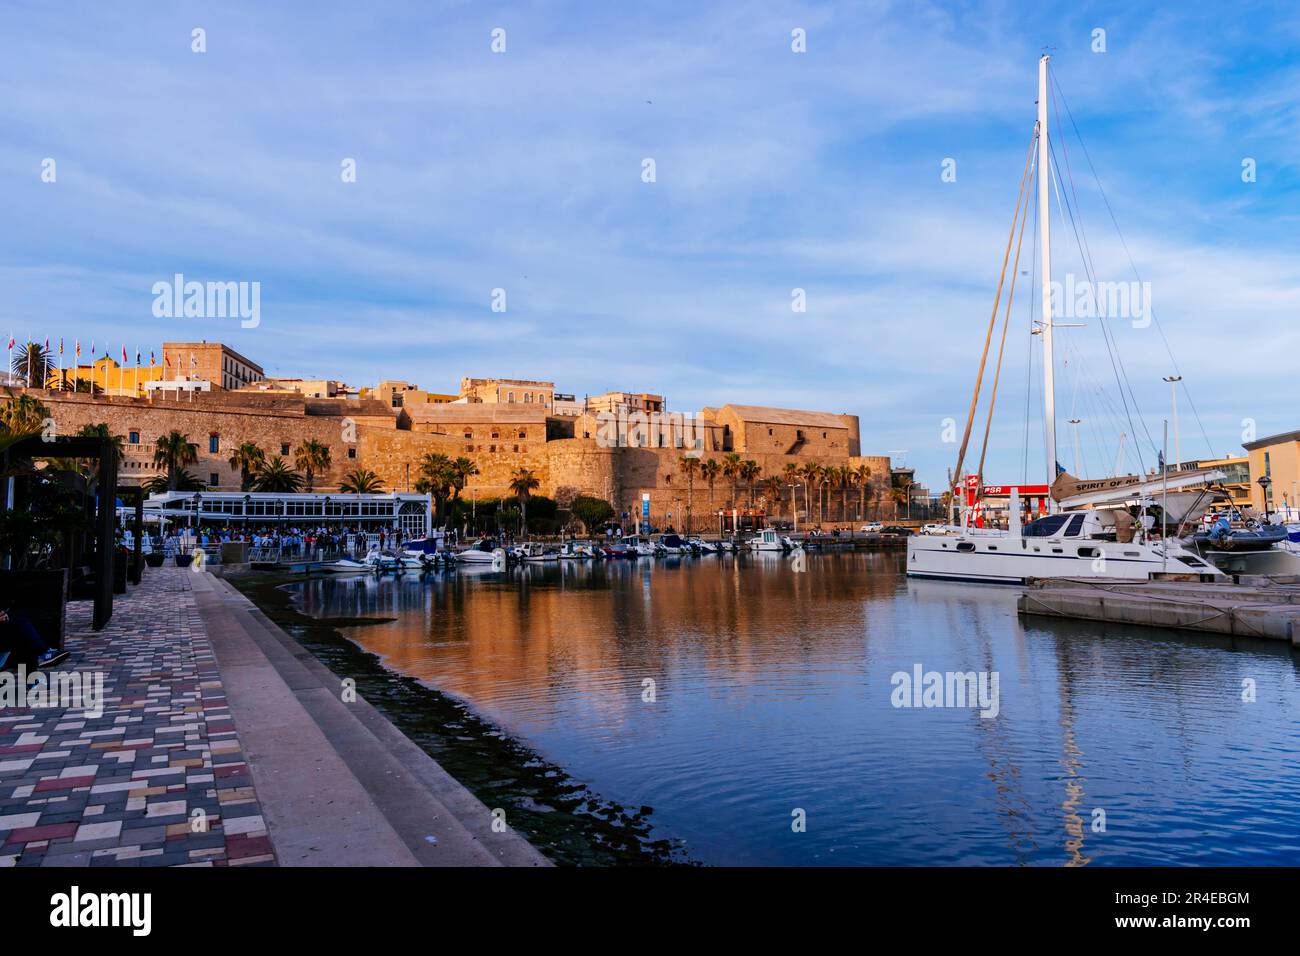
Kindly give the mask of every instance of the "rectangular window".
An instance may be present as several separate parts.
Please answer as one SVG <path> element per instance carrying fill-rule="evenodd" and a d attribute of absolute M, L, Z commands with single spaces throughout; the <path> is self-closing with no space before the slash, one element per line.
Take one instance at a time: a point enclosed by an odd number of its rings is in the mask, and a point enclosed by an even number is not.
<path fill-rule="evenodd" d="M 213 432 L 209 437 L 209 452 L 215 454 L 219 452 L 219 435 Z"/>
<path fill-rule="evenodd" d="M 348 459 L 356 459 L 356 447 L 349 447 L 347 453 Z"/>
<path fill-rule="evenodd" d="M 128 434 L 128 444 L 137 445 L 140 443 L 139 432 L 137 431 L 130 431 Z"/>
<path fill-rule="evenodd" d="M 209 480 L 209 484 L 214 487 L 218 485 L 219 481 L 219 477 L 217 473 L 210 473 Z"/>
<path fill-rule="evenodd" d="M 281 443 L 280 448 L 280 456 L 287 456 L 289 453 L 289 443 Z"/>

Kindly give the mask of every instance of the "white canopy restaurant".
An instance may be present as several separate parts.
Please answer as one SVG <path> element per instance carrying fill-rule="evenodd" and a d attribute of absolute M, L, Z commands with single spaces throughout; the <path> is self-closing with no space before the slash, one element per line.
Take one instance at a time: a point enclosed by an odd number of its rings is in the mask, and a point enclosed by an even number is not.
<path fill-rule="evenodd" d="M 145 516 L 157 516 L 166 522 L 188 526 L 201 525 L 313 527 L 347 526 L 377 532 L 382 529 L 401 529 L 404 538 L 426 538 L 432 530 L 432 497 L 426 494 L 406 493 L 366 494 L 330 493 L 183 492 L 175 491 L 152 495 L 144 501 Z"/>

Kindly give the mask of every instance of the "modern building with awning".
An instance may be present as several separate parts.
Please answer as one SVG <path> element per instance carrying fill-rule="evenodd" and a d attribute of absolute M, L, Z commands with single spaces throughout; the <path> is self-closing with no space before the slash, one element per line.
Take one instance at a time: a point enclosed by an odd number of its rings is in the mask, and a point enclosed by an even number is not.
<path fill-rule="evenodd" d="M 432 498 L 429 494 L 406 493 L 365 494 L 329 493 L 188 492 L 174 491 L 151 495 L 144 502 L 145 516 L 156 515 L 170 523 L 191 526 L 198 524 L 302 527 L 337 526 L 359 527 L 363 530 L 400 529 L 404 538 L 425 538 L 432 530 Z"/>

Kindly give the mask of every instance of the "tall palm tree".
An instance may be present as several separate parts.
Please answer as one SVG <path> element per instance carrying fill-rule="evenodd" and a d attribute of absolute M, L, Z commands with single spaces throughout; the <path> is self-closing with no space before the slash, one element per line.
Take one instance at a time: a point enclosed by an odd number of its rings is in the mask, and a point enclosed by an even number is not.
<path fill-rule="evenodd" d="M 460 456 L 450 463 L 454 478 L 452 484 L 452 500 L 458 499 L 469 478 L 481 474 L 478 466 L 468 457 Z"/>
<path fill-rule="evenodd" d="M 700 468 L 701 474 L 708 486 L 709 492 L 709 501 L 710 511 L 712 512 L 714 504 L 714 494 L 716 481 L 721 471 L 721 466 L 717 460 L 711 458 L 702 462 Z"/>
<path fill-rule="evenodd" d="M 746 483 L 748 487 L 749 499 L 749 507 L 752 512 L 755 501 L 755 485 L 758 478 L 762 472 L 761 466 L 754 460 L 746 460 L 741 463 L 740 470 L 740 476 Z"/>
<path fill-rule="evenodd" d="M 805 493 L 805 503 L 808 514 L 807 519 L 809 523 L 813 523 L 813 514 L 811 506 L 810 485 L 816 485 L 821 475 L 821 467 L 815 462 L 810 461 L 804 464 L 800 470 L 802 474 Z M 819 513 L 820 511 L 820 490 L 818 495 Z"/>
<path fill-rule="evenodd" d="M 689 537 L 691 532 L 693 508 L 693 485 L 696 473 L 700 470 L 701 463 L 698 456 L 683 455 L 679 458 L 678 463 L 687 479 L 686 528 L 686 533 Z"/>
<path fill-rule="evenodd" d="M 340 485 L 339 492 L 354 494 L 377 494 L 382 493 L 384 489 L 383 482 L 373 470 L 358 468 L 346 475 Z"/>
<path fill-rule="evenodd" d="M 859 519 L 862 520 L 866 518 L 866 497 L 869 486 L 872 473 L 870 467 L 865 464 L 861 464 L 854 470 L 859 490 Z"/>
<path fill-rule="evenodd" d="M 793 462 L 789 462 L 784 466 L 782 477 L 784 483 L 794 486 L 800 482 L 800 466 Z M 797 523 L 797 496 L 792 486 L 791 502 L 792 522 Z"/>
<path fill-rule="evenodd" d="M 518 497 L 521 510 L 521 528 L 526 530 L 526 507 L 531 492 L 540 486 L 540 480 L 529 469 L 520 468 L 511 479 L 509 485 L 511 489 Z"/>
<path fill-rule="evenodd" d="M 420 477 L 415 484 L 417 492 L 430 494 L 434 497 L 436 522 L 442 524 L 445 502 L 451 494 L 456 480 L 456 473 L 454 464 L 448 456 L 442 453 L 428 452 L 420 459 L 418 467 Z"/>
<path fill-rule="evenodd" d="M 246 492 L 252 487 L 256 473 L 265 461 L 265 454 L 262 448 L 252 441 L 244 441 L 236 448 L 228 460 L 229 467 L 240 470 L 240 490 Z"/>
<path fill-rule="evenodd" d="M 165 470 L 168 491 L 178 490 L 178 475 L 187 466 L 197 463 L 198 459 L 197 445 L 189 441 L 188 436 L 175 430 L 157 439 L 153 459 L 154 466 Z"/>
<path fill-rule="evenodd" d="M 841 520 L 847 523 L 849 521 L 847 508 L 848 492 L 855 482 L 856 474 L 854 469 L 846 464 L 838 467 L 841 495 Z"/>
<path fill-rule="evenodd" d="M 738 497 L 738 485 L 743 463 L 741 457 L 738 453 L 728 453 L 722 458 L 722 475 L 732 480 L 732 488 L 731 507 L 735 508 Z"/>
<path fill-rule="evenodd" d="M 328 470 L 332 462 L 332 457 L 329 447 L 315 439 L 307 439 L 302 442 L 295 451 L 294 460 L 294 466 L 305 474 L 305 481 L 306 491 L 310 493 L 313 489 L 315 475 Z"/>
<path fill-rule="evenodd" d="M 261 492 L 284 493 L 298 492 L 302 488 L 303 478 L 295 471 L 278 455 L 262 463 L 256 475 L 254 485 L 255 490 Z"/>
<path fill-rule="evenodd" d="M 29 387 L 44 388 L 52 371 L 48 352 L 41 344 L 28 341 L 13 356 L 11 367 L 13 373 L 22 375 L 27 381 Z"/>
<path fill-rule="evenodd" d="M 783 486 L 783 480 L 781 476 L 775 475 L 770 475 L 762 481 L 762 485 L 765 495 L 773 505 L 779 505 Z M 778 509 L 774 508 L 772 513 L 779 513 Z"/>

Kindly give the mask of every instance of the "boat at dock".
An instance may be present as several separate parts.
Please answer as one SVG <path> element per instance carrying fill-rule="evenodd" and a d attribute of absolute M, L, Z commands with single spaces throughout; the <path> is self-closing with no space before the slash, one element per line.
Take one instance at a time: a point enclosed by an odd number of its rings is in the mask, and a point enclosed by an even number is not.
<path fill-rule="evenodd" d="M 973 528 L 972 509 L 963 501 L 963 516 L 957 534 L 925 534 L 908 536 L 906 574 L 911 577 L 1018 584 L 1032 578 L 1089 577 L 1147 580 L 1157 575 L 1185 575 L 1195 579 L 1222 578 L 1222 571 L 1180 540 L 1176 532 L 1183 518 L 1169 521 L 1170 491 L 1174 492 L 1174 504 L 1190 506 L 1177 492 L 1222 477 L 1221 473 L 1170 473 L 1162 458 L 1162 475 L 1131 475 L 1090 482 L 1072 477 L 1058 464 L 1054 375 L 1052 273 L 1050 231 L 1051 187 L 1048 117 L 1049 91 L 1049 55 L 1039 59 L 1037 115 L 1003 264 L 967 423 L 953 475 L 961 476 L 1001 300 L 1004 279 L 1011 278 L 1001 339 L 1005 347 L 1021 247 L 1016 246 L 1016 263 L 1008 274 L 1008 262 L 1018 225 L 1022 242 L 1030 212 L 1030 194 L 1035 185 L 1038 190 L 1038 248 L 1041 255 L 1041 310 L 1032 334 L 1041 337 L 1042 348 L 1044 433 L 1047 471 L 1052 477 L 1046 515 L 1024 523 L 1019 494 L 1012 490 L 1006 530 Z M 1003 359 L 999 350 L 984 439 L 986 450 Z M 982 451 L 972 488 L 982 487 L 984 459 Z"/>
<path fill-rule="evenodd" d="M 557 562 L 560 557 L 559 551 L 548 547 L 539 542 L 528 541 L 520 544 L 515 550 L 515 554 L 518 559 L 527 563 L 536 563 Z"/>

